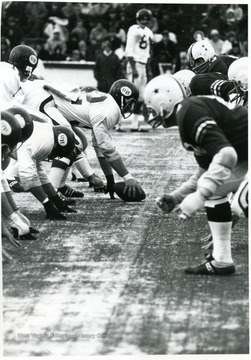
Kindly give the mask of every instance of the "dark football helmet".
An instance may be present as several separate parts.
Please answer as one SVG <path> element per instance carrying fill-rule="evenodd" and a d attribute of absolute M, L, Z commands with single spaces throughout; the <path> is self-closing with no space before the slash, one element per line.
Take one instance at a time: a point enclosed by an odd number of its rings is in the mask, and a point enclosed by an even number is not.
<path fill-rule="evenodd" d="M 17 144 L 17 143 L 21 142 L 21 127 L 17 119 L 8 111 L 1 111 L 1 145 L 4 146 L 10 147 L 12 150 Z"/>
<path fill-rule="evenodd" d="M 139 91 L 135 85 L 131 82 L 127 80 L 123 79 L 115 81 L 110 89 L 109 94 L 114 98 L 118 105 L 121 111 L 121 113 L 124 118 L 128 118 L 132 113 L 134 107 L 138 100 L 139 96 Z"/>
<path fill-rule="evenodd" d="M 136 14 L 136 21 L 141 24 L 145 26 L 147 26 L 150 21 L 152 14 L 150 10 L 146 9 L 140 9 Z"/>
<path fill-rule="evenodd" d="M 22 118 L 16 117 L 20 125 L 21 129 L 21 142 L 25 142 L 31 135 L 33 131 L 34 127 L 33 121 L 30 115 L 25 109 L 18 107 L 14 106 L 14 107 L 7 109 L 7 111 L 14 115 L 20 115 L 21 117 Z"/>
<path fill-rule="evenodd" d="M 64 126 L 58 125 L 53 127 L 54 137 L 54 146 L 52 151 L 49 157 L 52 159 L 56 157 L 62 157 L 70 155 L 73 151 L 75 146 L 75 136 L 73 131 L 71 128 Z"/>
<path fill-rule="evenodd" d="M 19 71 L 21 79 L 25 79 L 29 78 L 32 74 L 32 73 L 37 66 L 38 62 L 38 58 L 37 54 L 34 49 L 26 45 L 18 45 L 11 50 L 9 57 L 9 63 L 15 66 Z"/>

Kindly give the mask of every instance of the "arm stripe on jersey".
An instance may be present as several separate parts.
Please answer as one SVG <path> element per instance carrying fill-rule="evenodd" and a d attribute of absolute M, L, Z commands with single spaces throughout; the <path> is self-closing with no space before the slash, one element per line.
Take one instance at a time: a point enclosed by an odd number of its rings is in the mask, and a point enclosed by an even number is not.
<path fill-rule="evenodd" d="M 222 95 L 221 92 L 221 86 L 227 81 L 223 80 L 216 80 L 215 82 L 211 84 L 210 89 L 211 93 L 215 95 L 221 96 Z"/>
<path fill-rule="evenodd" d="M 206 128 L 211 127 L 213 125 L 217 125 L 215 121 L 213 120 L 207 120 L 205 121 L 199 125 L 196 131 L 195 135 L 195 139 L 196 143 L 199 143 L 200 138 L 204 133 L 206 130 Z"/>
<path fill-rule="evenodd" d="M 54 126 L 55 125 L 59 125 L 56 121 L 47 114 L 44 109 L 46 104 L 53 100 L 54 100 L 53 96 L 51 95 L 43 101 L 40 105 L 39 107 L 39 111 L 46 115 L 47 116 L 52 120 Z"/>

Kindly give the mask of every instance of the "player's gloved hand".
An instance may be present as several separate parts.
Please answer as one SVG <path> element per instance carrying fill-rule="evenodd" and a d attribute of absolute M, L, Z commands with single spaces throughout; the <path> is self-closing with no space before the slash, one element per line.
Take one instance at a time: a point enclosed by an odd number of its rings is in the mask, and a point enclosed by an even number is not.
<path fill-rule="evenodd" d="M 203 195 L 198 189 L 197 191 L 186 196 L 179 206 L 179 210 L 181 210 L 181 215 L 180 213 L 179 218 L 182 220 L 187 220 L 193 216 L 196 212 L 204 207 L 204 202 L 205 204 L 206 199 Z"/>
<path fill-rule="evenodd" d="M 29 227 L 30 231 L 30 233 L 38 233 L 40 232 L 36 229 L 30 226 L 30 222 L 28 218 L 23 214 L 21 213 L 19 209 L 18 209 L 14 212 L 17 213 L 19 217 L 20 217 L 22 221 L 26 223 Z"/>
<path fill-rule="evenodd" d="M 172 195 L 164 194 L 161 196 L 157 197 L 155 201 L 156 201 L 157 206 L 165 213 L 169 213 L 174 209 L 177 204 L 174 196 Z"/>
<path fill-rule="evenodd" d="M 15 238 L 25 235 L 29 234 L 30 232 L 29 226 L 24 222 L 21 219 L 14 211 L 7 219 L 7 221 L 13 232 Z"/>
<path fill-rule="evenodd" d="M 106 190 L 105 189 L 105 194 L 109 193 L 111 199 L 115 199 L 114 193 L 113 186 L 115 182 L 114 180 L 114 176 L 112 175 L 107 175 L 106 177 L 107 181 Z"/>
<path fill-rule="evenodd" d="M 77 213 L 77 211 L 75 209 L 71 208 L 67 205 L 66 201 L 57 194 L 57 195 L 54 196 L 50 198 L 50 200 L 56 207 L 60 212 Z"/>
<path fill-rule="evenodd" d="M 62 214 L 60 212 L 57 208 L 52 202 L 48 200 L 47 202 L 43 204 L 46 214 L 46 218 L 52 220 L 66 220 L 67 218 Z"/>
<path fill-rule="evenodd" d="M 104 193 L 105 191 L 105 186 L 102 180 L 98 175 L 94 174 L 92 174 L 89 178 L 88 176 L 89 186 L 89 187 L 93 187 L 95 192 L 99 192 Z"/>
<path fill-rule="evenodd" d="M 143 191 L 141 187 L 138 184 L 137 180 L 133 178 L 129 178 L 131 179 L 125 180 L 125 185 L 124 194 L 128 193 L 127 194 L 128 196 L 133 198 L 136 197 L 137 192 L 142 193 Z"/>

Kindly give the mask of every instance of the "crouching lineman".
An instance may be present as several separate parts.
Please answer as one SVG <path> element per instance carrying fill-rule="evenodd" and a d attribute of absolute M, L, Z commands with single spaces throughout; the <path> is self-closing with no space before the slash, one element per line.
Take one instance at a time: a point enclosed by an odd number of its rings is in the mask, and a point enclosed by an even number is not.
<path fill-rule="evenodd" d="M 233 262 L 231 251 L 231 239 L 232 217 L 230 205 L 226 197 L 231 192 L 235 193 L 243 180 L 247 170 L 248 142 L 248 113 L 246 107 L 229 105 L 221 98 L 213 96 L 205 96 L 185 98 L 185 94 L 182 87 L 174 77 L 170 75 L 168 82 L 166 74 L 164 82 L 161 75 L 152 80 L 146 87 L 144 97 L 149 113 L 148 123 L 152 125 L 162 125 L 166 128 L 178 125 L 182 144 L 189 151 L 193 151 L 199 167 L 195 174 L 184 184 L 170 194 L 164 194 L 156 200 L 157 204 L 163 212 L 169 213 L 178 205 L 180 213 L 179 218 L 185 220 L 193 216 L 197 211 L 205 206 L 209 225 L 213 238 L 213 251 L 202 264 L 185 269 L 186 274 L 225 275 L 232 275 L 235 271 L 235 266 Z"/>
<path fill-rule="evenodd" d="M 5 178 L 3 171 L 8 165 L 11 156 L 18 142 L 22 142 L 29 134 L 29 132 L 25 133 L 27 129 L 22 129 L 17 119 L 9 112 L 5 111 L 1 111 L 1 148 L 2 158 L 1 165 L 2 169 L 1 178 L 1 205 L 3 222 L 2 223 L 2 238 L 7 240 L 16 247 L 20 246 L 22 244 L 16 239 L 25 240 L 32 240 L 37 239 L 31 234 L 40 232 L 30 226 L 30 221 L 25 215 L 21 213 L 17 206 L 13 197 L 7 181 Z M 11 255 L 3 248 L 2 250 L 3 258 L 10 260 L 12 259 Z M 9 229 L 13 231 L 13 236 L 10 232 Z"/>
<path fill-rule="evenodd" d="M 67 206 L 67 202 L 59 197 L 49 179 L 43 163 L 47 158 L 52 159 L 59 156 L 60 157 L 67 156 L 73 152 L 75 147 L 75 137 L 72 130 L 63 126 L 54 126 L 50 123 L 42 123 L 32 120 L 28 112 L 22 108 L 14 107 L 7 110 L 14 114 L 19 114 L 22 120 L 30 130 L 30 135 L 26 141 L 21 144 L 17 149 L 18 174 L 25 191 L 29 191 L 43 204 L 47 217 L 52 220 L 65 220 L 66 218 L 61 212 L 76 212 L 76 211 Z"/>
<path fill-rule="evenodd" d="M 53 120 L 60 122 L 60 117 L 65 119 L 72 125 L 82 128 L 92 129 L 92 143 L 102 170 L 107 180 L 107 192 L 109 192 L 111 198 L 114 198 L 113 186 L 114 182 L 113 169 L 125 180 L 125 191 L 130 196 L 135 197 L 137 188 L 140 193 L 141 189 L 137 182 L 129 172 L 125 166 L 122 159 L 115 146 L 110 132 L 120 120 L 121 114 L 124 118 L 132 113 L 132 109 L 139 97 L 139 93 L 135 85 L 127 80 L 118 80 L 111 87 L 109 94 L 98 91 L 85 92 L 79 88 L 75 88 L 71 91 L 68 91 L 61 86 L 56 84 L 47 82 L 43 87 L 47 90 L 47 101 L 43 101 L 43 105 L 39 108 Z M 25 104 L 33 107 L 37 105 L 37 92 L 31 91 L 26 94 L 24 101 Z M 55 110 L 60 113 L 59 115 Z"/>

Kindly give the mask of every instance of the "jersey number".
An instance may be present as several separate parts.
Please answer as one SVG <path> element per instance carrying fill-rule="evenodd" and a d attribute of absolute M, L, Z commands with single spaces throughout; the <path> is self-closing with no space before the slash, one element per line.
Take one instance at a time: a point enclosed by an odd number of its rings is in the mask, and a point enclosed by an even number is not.
<path fill-rule="evenodd" d="M 147 45 L 146 35 L 143 35 L 139 43 L 139 47 L 142 49 L 146 49 L 148 44 Z"/>

